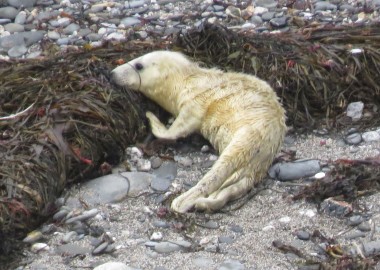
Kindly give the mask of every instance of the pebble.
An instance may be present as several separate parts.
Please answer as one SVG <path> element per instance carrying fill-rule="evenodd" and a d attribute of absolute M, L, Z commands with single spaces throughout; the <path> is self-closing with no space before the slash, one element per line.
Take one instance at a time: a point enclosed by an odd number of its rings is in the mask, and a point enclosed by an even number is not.
<path fill-rule="evenodd" d="M 245 268 L 244 264 L 237 260 L 226 260 L 216 269 L 221 270 L 244 270 Z"/>
<path fill-rule="evenodd" d="M 344 139 L 345 142 L 350 145 L 355 145 L 359 144 L 362 140 L 362 135 L 359 133 L 354 133 L 347 135 Z"/>
<path fill-rule="evenodd" d="M 270 177 L 274 179 L 277 179 L 281 181 L 289 181 L 312 176 L 321 171 L 321 169 L 319 160 L 298 160 L 294 162 L 284 163 L 277 163 L 271 167 L 268 172 Z"/>
<path fill-rule="evenodd" d="M 23 25 L 22 25 L 18 23 L 9 23 L 4 26 L 4 30 L 10 32 L 8 33 L 23 32 L 25 30 Z"/>
<path fill-rule="evenodd" d="M 182 250 L 182 247 L 176 244 L 169 242 L 159 242 L 154 246 L 154 250 L 159 253 L 170 253 Z"/>
<path fill-rule="evenodd" d="M 364 221 L 363 217 L 359 215 L 353 215 L 355 216 L 351 216 L 348 220 L 348 225 L 352 226 L 356 226 L 360 224 Z"/>
<path fill-rule="evenodd" d="M 62 241 L 62 242 L 66 244 L 70 242 L 75 239 L 78 235 L 79 234 L 75 231 L 71 231 L 67 233 L 63 236 Z"/>
<path fill-rule="evenodd" d="M 192 260 L 193 265 L 201 269 L 211 269 L 211 268 L 213 264 L 213 260 L 211 258 L 203 257 L 198 257 Z"/>
<path fill-rule="evenodd" d="M 8 2 L 10 5 L 15 7 L 18 8 L 22 7 L 27 8 L 32 7 L 36 4 L 37 0 L 8 0 Z"/>
<path fill-rule="evenodd" d="M 23 242 L 28 243 L 33 243 L 38 241 L 43 238 L 43 234 L 38 230 L 37 230 L 30 232 L 23 240 Z"/>
<path fill-rule="evenodd" d="M 50 247 L 45 243 L 36 243 L 31 246 L 31 252 L 36 253 L 37 253 L 50 250 Z"/>
<path fill-rule="evenodd" d="M 92 210 L 85 211 L 81 214 L 77 216 L 68 219 L 64 222 L 67 224 L 73 223 L 79 221 L 83 221 L 91 218 L 96 216 L 98 213 L 98 209 L 90 209 Z"/>
<path fill-rule="evenodd" d="M 223 243 L 230 244 L 234 242 L 234 239 L 230 236 L 219 236 L 218 239 L 219 243 Z"/>
<path fill-rule="evenodd" d="M 0 10 L 0 18 L 7 19 L 15 19 L 18 13 L 18 10 L 13 7 L 1 7 Z"/>
<path fill-rule="evenodd" d="M 160 167 L 161 166 L 163 162 L 161 158 L 157 157 L 154 157 L 150 160 L 152 169 L 156 169 Z"/>
<path fill-rule="evenodd" d="M 106 250 L 109 245 L 109 243 L 107 242 L 103 242 L 95 248 L 93 249 L 92 253 L 93 255 L 97 255 L 102 253 Z"/>
<path fill-rule="evenodd" d="M 106 262 L 108 263 L 101 264 L 94 268 L 94 270 L 132 270 L 132 268 L 121 262 Z"/>
<path fill-rule="evenodd" d="M 24 45 L 16 45 L 9 49 L 8 54 L 9 56 L 13 58 L 17 58 L 24 55 L 28 50 L 28 48 Z"/>
<path fill-rule="evenodd" d="M 210 221 L 207 222 L 202 225 L 204 227 L 210 229 L 217 229 L 219 228 L 219 224 L 215 221 L 210 220 Z"/>
<path fill-rule="evenodd" d="M 346 111 L 346 115 L 352 119 L 353 121 L 357 121 L 361 119 L 364 107 L 364 103 L 359 101 L 360 102 L 353 102 L 349 104 L 348 105 Z"/>
<path fill-rule="evenodd" d="M 177 161 L 179 165 L 186 167 L 189 167 L 193 164 L 193 160 L 189 157 L 175 157 L 175 161 Z"/>
<path fill-rule="evenodd" d="M 307 241 L 308 240 L 310 239 L 310 233 L 306 231 L 302 230 L 300 230 L 296 232 L 296 235 L 298 239 Z"/>
<path fill-rule="evenodd" d="M 364 132 L 362 135 L 362 137 L 365 142 L 371 142 L 380 141 L 380 136 L 379 132 L 375 131 L 367 131 L 369 132 Z"/>
<path fill-rule="evenodd" d="M 359 230 L 365 232 L 371 231 L 371 224 L 370 226 L 369 222 L 365 221 L 361 223 L 357 226 L 358 231 Z"/>

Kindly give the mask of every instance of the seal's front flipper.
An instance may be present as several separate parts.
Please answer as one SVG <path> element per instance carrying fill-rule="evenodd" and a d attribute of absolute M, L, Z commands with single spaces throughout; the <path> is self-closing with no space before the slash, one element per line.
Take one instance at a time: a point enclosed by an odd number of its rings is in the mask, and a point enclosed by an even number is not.
<path fill-rule="evenodd" d="M 161 122 L 153 113 L 147 111 L 146 115 L 150 122 L 152 132 L 157 138 L 171 140 L 175 140 L 179 138 L 185 137 L 190 134 L 194 132 L 199 131 L 201 123 L 201 119 L 190 114 L 191 112 L 190 110 L 182 109 L 181 111 L 171 126 L 167 129 Z"/>

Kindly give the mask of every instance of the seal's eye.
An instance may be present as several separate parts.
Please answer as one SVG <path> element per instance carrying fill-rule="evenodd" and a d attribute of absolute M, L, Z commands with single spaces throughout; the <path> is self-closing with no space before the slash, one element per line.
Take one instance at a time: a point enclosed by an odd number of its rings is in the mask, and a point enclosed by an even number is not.
<path fill-rule="evenodd" d="M 143 69 L 143 65 L 140 63 L 136 63 L 135 65 L 135 69 L 139 71 Z"/>

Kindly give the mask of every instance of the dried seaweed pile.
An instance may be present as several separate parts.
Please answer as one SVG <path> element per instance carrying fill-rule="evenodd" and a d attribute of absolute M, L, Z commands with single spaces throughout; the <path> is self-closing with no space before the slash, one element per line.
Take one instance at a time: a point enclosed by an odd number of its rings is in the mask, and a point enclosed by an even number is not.
<path fill-rule="evenodd" d="M 239 71 L 254 74 L 268 81 L 273 86 L 280 96 L 287 111 L 290 122 L 295 125 L 313 124 L 315 120 L 324 118 L 334 120 L 341 114 L 348 102 L 361 100 L 368 106 L 380 103 L 380 28 L 378 24 L 364 26 L 346 27 L 310 27 L 287 33 L 277 34 L 256 34 L 249 32 L 236 32 L 217 25 L 206 25 L 200 28 L 192 30 L 178 38 L 177 43 L 179 47 L 186 48 L 188 54 L 194 56 L 207 65 L 218 66 L 223 69 Z M 380 120 L 377 115 L 367 121 L 374 126 Z M 335 122 L 327 122 L 329 127 L 333 126 Z"/>
<path fill-rule="evenodd" d="M 99 49 L 72 53 L 40 60 L 23 62 L 13 61 L 0 63 L 0 253 L 6 255 L 12 247 L 10 244 L 24 233 L 31 230 L 43 219 L 54 211 L 54 202 L 67 184 L 102 174 L 105 165 L 118 163 L 127 145 L 135 142 L 137 135 L 144 135 L 145 127 L 133 97 L 111 86 L 107 78 L 108 71 L 116 65 L 115 61 L 120 58 L 131 58 L 137 53 L 152 50 L 152 46 L 142 45 L 129 45 L 129 49 L 120 45 L 116 48 L 106 47 Z"/>
<path fill-rule="evenodd" d="M 341 159 L 336 161 L 331 164 L 333 168 L 324 178 L 317 180 L 310 185 L 303 188 L 293 197 L 294 200 L 305 199 L 319 203 L 320 203 L 327 198 L 335 197 L 345 201 L 351 202 L 355 201 L 359 197 L 367 194 L 371 194 L 380 191 L 380 156 L 369 158 L 362 160 L 349 160 Z"/>

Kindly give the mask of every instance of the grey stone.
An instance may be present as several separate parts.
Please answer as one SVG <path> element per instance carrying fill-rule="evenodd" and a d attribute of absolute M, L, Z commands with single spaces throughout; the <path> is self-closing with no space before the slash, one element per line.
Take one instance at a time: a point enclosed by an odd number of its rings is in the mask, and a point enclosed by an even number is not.
<path fill-rule="evenodd" d="M 70 242 L 75 239 L 76 239 L 76 238 L 78 235 L 79 234 L 75 231 L 71 231 L 67 233 L 62 237 L 62 242 L 66 244 Z"/>
<path fill-rule="evenodd" d="M 364 103 L 359 101 L 360 102 L 353 102 L 347 105 L 346 115 L 349 117 L 354 121 L 355 121 L 359 120 L 362 116 L 363 109 L 364 107 Z"/>
<path fill-rule="evenodd" d="M 221 243 L 231 244 L 232 243 L 235 241 L 234 238 L 233 238 L 230 236 L 219 236 L 218 238 L 218 242 Z"/>
<path fill-rule="evenodd" d="M 139 19 L 135 17 L 127 17 L 123 19 L 120 22 L 120 24 L 122 24 L 126 27 L 133 26 L 141 24 L 141 23 L 140 19 Z"/>
<path fill-rule="evenodd" d="M 263 19 L 259 16 L 257 15 L 253 15 L 250 20 L 253 24 L 257 25 L 261 25 L 263 23 Z"/>
<path fill-rule="evenodd" d="M 300 231 L 297 231 L 296 235 L 298 239 L 303 240 L 309 240 L 310 238 L 310 233 L 307 233 L 309 232 L 302 230 L 298 230 Z"/>
<path fill-rule="evenodd" d="M 24 24 L 26 21 L 26 12 L 24 11 L 20 11 L 15 18 L 14 24 L 15 23 L 20 24 Z"/>
<path fill-rule="evenodd" d="M 70 224 L 79 221 L 83 221 L 91 218 L 97 215 L 98 214 L 98 210 L 96 209 L 90 209 L 92 210 L 85 211 L 81 214 L 70 218 L 65 221 L 66 224 Z"/>
<path fill-rule="evenodd" d="M 75 23 L 72 23 L 68 25 L 63 29 L 63 33 L 69 35 L 73 34 L 74 32 L 79 30 L 80 28 L 80 26 L 79 25 Z"/>
<path fill-rule="evenodd" d="M 163 192 L 168 190 L 171 185 L 172 181 L 172 180 L 167 179 L 158 177 L 156 177 L 152 179 L 151 186 L 154 190 Z"/>
<path fill-rule="evenodd" d="M 47 34 L 47 36 L 49 39 L 56 40 L 60 39 L 60 37 L 61 37 L 59 33 L 55 31 L 49 31 Z"/>
<path fill-rule="evenodd" d="M 129 178 L 134 178 L 133 176 L 138 177 L 132 173 L 128 174 L 128 173 L 124 176 L 121 174 L 112 174 L 100 177 L 89 181 L 85 183 L 81 186 L 80 195 L 76 195 L 70 196 L 67 200 L 66 205 L 73 208 L 80 207 L 80 203 L 78 199 L 79 198 L 83 199 L 87 204 L 92 205 L 111 203 L 120 201 L 128 195 L 131 190 L 132 183 L 137 181 L 128 181 Z M 146 181 L 142 180 L 141 182 L 145 183 Z"/>
<path fill-rule="evenodd" d="M 367 131 L 369 132 L 364 132 L 362 135 L 362 137 L 365 142 L 369 142 L 380 141 L 380 134 L 376 131 Z"/>
<path fill-rule="evenodd" d="M 34 31 L 32 32 L 21 32 L 12 34 L 8 36 L 1 37 L 0 40 L 0 47 L 7 49 L 9 49 L 15 46 L 19 46 L 24 45 L 29 46 L 37 42 L 42 39 L 45 33 L 44 31 Z"/>
<path fill-rule="evenodd" d="M 38 13 L 38 15 L 36 17 L 37 20 L 42 21 L 46 21 L 54 18 L 58 16 L 61 13 L 57 10 L 53 10 L 55 11 L 45 11 Z"/>
<path fill-rule="evenodd" d="M 15 19 L 18 13 L 18 10 L 13 7 L 4 7 L 0 8 L 0 18 L 7 19 Z"/>
<path fill-rule="evenodd" d="M 212 220 L 211 220 L 207 222 L 202 225 L 203 227 L 211 229 L 215 229 L 219 228 L 219 224 L 216 222 Z"/>
<path fill-rule="evenodd" d="M 263 21 L 268 21 L 274 18 L 275 16 L 275 12 L 272 12 L 271 11 L 263 13 L 261 17 Z"/>
<path fill-rule="evenodd" d="M 271 0 L 256 0 L 255 2 L 254 0 L 255 6 L 257 6 L 264 7 L 270 9 L 272 9 L 276 7 L 277 5 L 277 1 Z"/>
<path fill-rule="evenodd" d="M 356 231 L 351 231 L 345 235 L 345 239 L 350 240 L 356 239 L 358 238 L 362 238 L 366 236 L 366 233 L 361 231 L 355 230 Z"/>
<path fill-rule="evenodd" d="M 67 256 L 72 256 L 89 254 L 91 251 L 89 248 L 78 245 L 80 244 L 69 243 L 57 247 L 56 249 L 56 253 L 59 254 Z"/>
<path fill-rule="evenodd" d="M 160 167 L 161 166 L 163 162 L 161 158 L 159 157 L 153 157 L 153 159 L 152 157 L 150 161 L 151 163 L 151 167 L 154 169 L 156 169 Z"/>
<path fill-rule="evenodd" d="M 243 233 L 243 228 L 241 226 L 237 225 L 234 225 L 234 224 L 230 226 L 230 230 L 236 233 Z"/>
<path fill-rule="evenodd" d="M 198 257 L 194 259 L 193 258 L 193 262 L 194 266 L 198 267 L 202 269 L 211 269 L 213 264 L 213 260 L 210 258 L 202 257 Z"/>
<path fill-rule="evenodd" d="M 213 10 L 213 11 L 218 12 L 226 10 L 225 9 L 223 6 L 219 5 L 214 5 L 212 6 Z"/>
<path fill-rule="evenodd" d="M 348 220 L 348 225 L 352 226 L 356 226 L 363 222 L 363 220 L 364 220 L 362 216 L 358 215 L 353 215 L 355 216 L 351 216 Z"/>
<path fill-rule="evenodd" d="M 272 166 L 269 170 L 269 174 L 271 178 L 280 180 L 281 181 L 285 181 L 296 180 L 305 177 L 309 177 L 314 175 L 319 172 L 320 172 L 321 168 L 318 160 L 298 160 L 294 162 L 284 163 L 278 163 Z"/>
<path fill-rule="evenodd" d="M 316 2 L 315 5 L 315 10 L 319 10 L 323 11 L 330 10 L 336 11 L 337 10 L 337 6 L 329 2 L 325 1 L 320 1 L 322 2 Z"/>
<path fill-rule="evenodd" d="M 13 58 L 17 58 L 20 57 L 25 54 L 28 50 L 26 46 L 24 45 L 17 45 L 8 50 L 8 55 Z"/>
<path fill-rule="evenodd" d="M 170 253 L 182 250 L 182 247 L 176 244 L 168 242 L 159 242 L 154 246 L 154 250 L 159 253 Z"/>
<path fill-rule="evenodd" d="M 87 35 L 86 38 L 87 39 L 90 41 L 96 41 L 101 40 L 102 37 L 103 36 L 96 33 L 91 33 Z"/>
<path fill-rule="evenodd" d="M 244 270 L 245 268 L 244 264 L 237 260 L 226 260 L 216 269 L 221 270 Z"/>
<path fill-rule="evenodd" d="M 152 223 L 152 225 L 158 228 L 169 228 L 170 226 L 166 221 L 158 220 L 154 220 Z"/>
<path fill-rule="evenodd" d="M 19 32 L 23 32 L 24 30 L 24 26 L 20 24 L 14 23 L 9 23 L 4 26 L 4 28 L 5 30 L 11 33 Z"/>
<path fill-rule="evenodd" d="M 64 27 L 68 26 L 71 22 L 71 19 L 66 17 L 61 18 L 52 20 L 49 21 L 49 24 L 54 27 Z"/>
<path fill-rule="evenodd" d="M 132 1 L 126 1 L 125 3 L 125 7 L 128 8 L 137 8 L 142 7 L 145 3 L 145 1 L 143 0 L 136 0 Z"/>
<path fill-rule="evenodd" d="M 190 248 L 192 245 L 192 243 L 188 241 L 182 240 L 174 240 L 176 241 L 171 241 L 171 243 L 178 245 L 186 249 Z"/>
<path fill-rule="evenodd" d="M 70 39 L 67 37 L 63 37 L 61 38 L 60 38 L 55 42 L 59 45 L 68 45 L 70 43 Z"/>
<path fill-rule="evenodd" d="M 287 19 L 289 18 L 285 17 L 281 17 L 277 18 L 274 18 L 270 20 L 270 23 L 272 26 L 280 28 L 281 27 L 285 27 L 287 24 Z"/>
<path fill-rule="evenodd" d="M 8 0 L 9 5 L 13 6 L 17 8 L 24 7 L 32 7 L 36 4 L 37 0 Z"/>
<path fill-rule="evenodd" d="M 341 11 L 345 11 L 346 10 L 350 12 L 353 12 L 355 9 L 356 8 L 351 5 L 347 4 L 343 4 L 339 6 L 339 10 Z"/>
<path fill-rule="evenodd" d="M 174 162 L 164 161 L 162 164 L 159 168 L 153 171 L 152 174 L 156 175 L 156 177 L 166 179 L 172 181 L 176 178 L 177 174 L 177 164 Z"/>
<path fill-rule="evenodd" d="M 365 243 L 363 245 L 364 256 L 368 257 L 372 255 L 379 255 L 380 253 L 380 240 L 376 240 L 378 241 L 373 241 Z"/>
<path fill-rule="evenodd" d="M 84 37 L 92 33 L 92 31 L 90 29 L 86 28 L 82 29 L 84 28 L 80 29 L 79 28 L 78 35 L 79 36 Z"/>
<path fill-rule="evenodd" d="M 351 145 L 355 145 L 359 144 L 362 140 L 362 137 L 360 133 L 352 133 L 354 134 L 349 134 L 349 135 L 344 138 L 346 139 L 344 139 L 347 144 Z"/>
<path fill-rule="evenodd" d="M 371 231 L 371 227 L 369 223 L 366 221 L 358 225 L 357 229 L 363 232 L 366 232 Z"/>
<path fill-rule="evenodd" d="M 125 264 L 121 262 L 108 262 L 103 264 L 102 264 L 94 268 L 94 270 L 132 270 L 132 268 L 131 268 Z"/>

